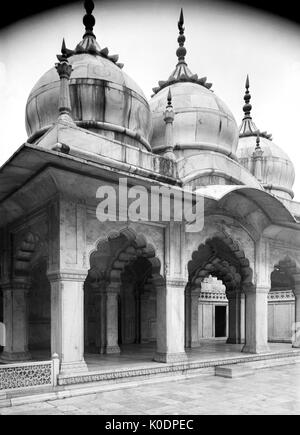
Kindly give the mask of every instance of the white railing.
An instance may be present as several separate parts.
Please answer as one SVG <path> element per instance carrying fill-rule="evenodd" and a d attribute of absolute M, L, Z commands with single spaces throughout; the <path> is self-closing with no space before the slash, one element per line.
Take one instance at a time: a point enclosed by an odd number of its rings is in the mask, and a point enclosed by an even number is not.
<path fill-rule="evenodd" d="M 54 354 L 51 361 L 33 362 L 29 362 L 13 364 L 6 364 L 0 365 L 0 391 L 38 387 L 47 386 L 57 386 L 57 379 L 59 372 L 59 358 L 57 354 Z"/>

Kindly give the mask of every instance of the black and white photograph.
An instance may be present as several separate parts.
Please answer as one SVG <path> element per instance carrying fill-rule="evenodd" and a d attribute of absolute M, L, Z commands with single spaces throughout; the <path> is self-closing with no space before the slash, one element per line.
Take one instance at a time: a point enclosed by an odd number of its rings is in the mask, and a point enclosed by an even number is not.
<path fill-rule="evenodd" d="M 298 133 L 300 114 L 300 18 L 289 0 L 283 4 L 265 1 L 211 0 L 107 0 L 11 2 L 1 12 L 0 40 L 0 416 L 35 415 L 101 415 L 99 428 L 105 432 L 200 432 L 202 415 L 300 415 L 300 141 Z"/>

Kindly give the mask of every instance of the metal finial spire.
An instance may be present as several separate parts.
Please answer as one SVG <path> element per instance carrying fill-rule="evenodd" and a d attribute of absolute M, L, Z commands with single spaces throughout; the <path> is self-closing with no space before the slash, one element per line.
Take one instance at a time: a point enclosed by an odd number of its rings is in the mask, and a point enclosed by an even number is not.
<path fill-rule="evenodd" d="M 167 99 L 168 102 L 167 107 L 172 107 L 172 98 L 171 89 L 169 88 Z"/>
<path fill-rule="evenodd" d="M 185 32 L 184 21 L 183 9 L 181 8 L 178 24 L 179 35 L 177 40 L 179 45 L 177 49 L 176 54 L 178 58 L 178 62 L 175 69 L 172 73 L 167 80 L 162 81 L 162 80 L 158 82 L 158 87 L 152 88 L 155 95 L 162 89 L 166 87 L 175 83 L 182 82 L 186 82 L 195 83 L 204 87 L 211 90 L 212 83 L 207 82 L 207 78 L 203 77 L 199 78 L 197 74 L 193 74 L 186 63 L 185 58 L 187 51 L 184 45 L 186 40 L 184 33 Z"/>
<path fill-rule="evenodd" d="M 251 114 L 252 106 L 250 103 L 251 97 L 251 95 L 249 91 L 250 84 L 249 81 L 249 75 L 247 75 L 246 82 L 245 86 L 246 90 L 244 97 L 245 105 L 243 106 L 243 110 L 245 114 L 244 120 L 246 118 L 251 118 Z"/>
<path fill-rule="evenodd" d="M 249 90 L 250 86 L 249 75 L 247 75 L 246 80 L 245 86 L 246 90 L 245 92 L 244 99 L 245 103 L 243 107 L 244 117 L 241 124 L 240 128 L 240 132 L 239 137 L 245 137 L 252 136 L 256 137 L 258 131 L 259 136 L 271 140 L 273 136 L 265 131 L 260 131 L 256 126 L 252 119 L 251 115 L 252 105 L 250 104 L 251 96 Z"/>
<path fill-rule="evenodd" d="M 181 8 L 180 16 L 179 19 L 178 24 L 179 34 L 178 39 L 179 47 L 176 52 L 176 54 L 178 58 L 179 63 L 181 63 L 185 62 L 185 57 L 187 52 L 185 47 L 184 46 L 185 41 L 186 39 L 184 35 L 185 28 L 184 25 L 184 20 L 183 9 Z"/>
<path fill-rule="evenodd" d="M 86 31 L 84 37 L 91 36 L 95 38 L 96 38 L 93 32 L 93 28 L 94 28 L 96 22 L 95 18 L 92 14 L 93 11 L 95 6 L 94 7 L 94 2 L 91 0 L 85 0 L 84 3 L 84 7 L 86 11 L 86 14 L 83 19 L 83 24 L 85 25 L 85 29 Z"/>

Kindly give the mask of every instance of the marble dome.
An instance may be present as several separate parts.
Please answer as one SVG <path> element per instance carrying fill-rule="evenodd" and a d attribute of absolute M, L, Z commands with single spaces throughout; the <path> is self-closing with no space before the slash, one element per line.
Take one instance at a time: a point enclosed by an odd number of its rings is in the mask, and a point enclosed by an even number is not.
<path fill-rule="evenodd" d="M 152 112 L 153 124 L 152 149 L 159 152 L 159 150 L 164 144 L 165 126 L 163 114 L 166 106 L 168 92 L 171 88 L 172 99 L 175 115 L 173 126 L 175 151 L 176 147 L 191 148 L 195 150 L 207 150 L 219 152 L 230 157 L 234 156 L 238 145 L 238 127 L 234 118 L 231 112 L 224 102 L 213 92 L 205 87 L 197 83 L 185 81 L 179 81 L 160 90 L 150 101 L 150 107 Z"/>
<path fill-rule="evenodd" d="M 262 183 L 265 189 L 277 195 L 287 199 L 293 198 L 293 186 L 295 178 L 295 172 L 293 163 L 287 154 L 271 140 L 264 137 L 260 137 L 260 147 L 263 152 L 262 159 Z M 237 153 L 237 156 L 241 164 L 251 172 L 252 172 L 253 158 L 253 154 L 256 144 L 256 136 L 240 137 Z"/>
<path fill-rule="evenodd" d="M 122 65 L 116 62 L 117 56 L 108 56 L 108 49 L 101 50 L 94 38 L 89 36 L 80 43 L 74 52 L 69 51 L 68 60 L 73 69 L 69 86 L 73 119 L 78 126 L 88 129 L 128 144 L 150 151 L 149 141 L 152 133 L 152 121 L 149 105 L 143 92 L 140 88 L 127 74 L 122 71 Z M 34 138 L 41 136 L 50 127 L 54 124 L 58 116 L 58 106 L 60 86 L 60 78 L 54 66 L 41 77 L 30 93 L 26 107 L 26 127 L 28 135 Z"/>
<path fill-rule="evenodd" d="M 292 191 L 295 179 L 295 171 L 293 163 L 287 154 L 277 145 L 272 140 L 272 135 L 259 130 L 253 120 L 251 115 L 252 105 L 250 104 L 251 96 L 249 89 L 249 78 L 247 75 L 246 84 L 246 90 L 244 98 L 245 104 L 243 107 L 244 115 L 240 129 L 240 137 L 237 152 L 237 156 L 240 163 L 253 174 L 255 174 L 253 153 L 257 150 L 256 145 L 261 155 L 261 180 L 259 180 L 262 185 L 268 192 L 279 196 L 286 199 L 292 199 L 294 195 Z"/>

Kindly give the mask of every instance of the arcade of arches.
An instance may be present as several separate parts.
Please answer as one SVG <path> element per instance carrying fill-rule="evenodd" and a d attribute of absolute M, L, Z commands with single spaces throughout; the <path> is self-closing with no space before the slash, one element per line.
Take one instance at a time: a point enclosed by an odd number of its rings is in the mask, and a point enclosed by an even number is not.
<path fill-rule="evenodd" d="M 276 323 L 285 322 L 278 313 L 286 313 L 286 301 L 282 295 L 293 293 L 289 301 L 290 318 L 284 328 L 288 331 L 286 336 L 277 337 L 279 341 L 293 341 L 293 346 L 300 347 L 299 334 L 292 334 L 292 325 L 300 319 L 300 273 L 295 260 L 286 255 L 269 267 L 269 288 L 254 279 L 253 266 L 244 251 L 240 242 L 236 241 L 225 232 L 215 232 L 198 245 L 185 265 L 179 265 L 176 259 L 180 258 L 185 261 L 185 250 L 178 245 L 178 236 L 182 237 L 182 228 L 175 223 L 166 230 L 165 243 L 167 247 L 164 258 L 157 254 L 162 251 L 154 245 L 155 240 L 148 228 L 143 236 L 139 228 L 128 227 L 110 232 L 107 237 L 101 238 L 89 255 L 89 264 L 87 269 L 63 269 L 59 272 L 52 271 L 48 245 L 40 242 L 41 236 L 30 232 L 24 235 L 17 247 L 13 265 L 13 279 L 1 285 L 1 313 L 7 331 L 6 343 L 1 356 L 2 361 L 26 361 L 39 352 L 58 353 L 61 360 L 61 372 L 66 373 L 87 370 L 83 354 L 119 354 L 128 345 L 151 344 L 155 347 L 154 360 L 169 363 L 186 360 L 186 348 L 201 347 L 201 338 L 220 337 L 232 344 L 243 344 L 243 352 L 259 353 L 268 351 L 268 319 Z M 210 321 L 207 311 L 213 307 L 214 333 L 207 337 L 203 331 L 208 330 Z M 256 252 L 265 253 L 266 244 L 256 244 Z M 181 256 L 171 257 L 175 249 L 180 249 Z M 275 297 L 279 292 L 281 296 L 280 302 Z M 169 263 L 162 264 L 166 257 Z M 277 319 L 274 308 L 275 304 L 277 308 Z"/>

